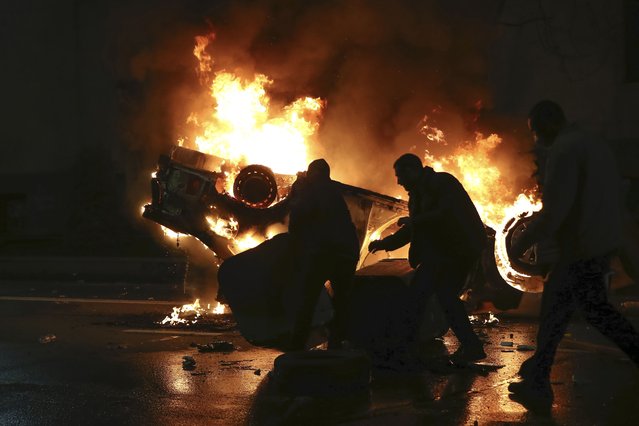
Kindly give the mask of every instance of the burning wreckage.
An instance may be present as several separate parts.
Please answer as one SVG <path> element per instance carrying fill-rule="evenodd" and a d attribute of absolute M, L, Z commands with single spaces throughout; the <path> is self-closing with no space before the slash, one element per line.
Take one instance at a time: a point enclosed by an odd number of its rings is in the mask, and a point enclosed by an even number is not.
<path fill-rule="evenodd" d="M 291 280 L 287 273 L 295 261 L 295 255 L 288 250 L 286 227 L 288 208 L 287 196 L 297 176 L 273 173 L 267 166 L 249 164 L 238 171 L 226 165 L 225 159 L 175 145 L 170 155 L 159 156 L 158 169 L 151 181 L 152 201 L 144 207 L 143 216 L 177 233 L 191 235 L 208 247 L 220 261 L 218 298 L 229 305 L 244 337 L 255 345 L 278 346 L 290 330 L 289 318 L 293 303 L 290 298 Z M 341 187 L 359 237 L 361 254 L 350 303 L 349 334 L 352 341 L 372 350 L 381 350 L 392 347 L 402 339 L 403 307 L 412 271 L 405 258 L 381 258 L 367 253 L 368 242 L 395 231 L 398 218 L 407 214 L 407 205 L 405 201 L 357 187 L 341 183 Z M 504 261 L 503 256 L 506 244 L 524 227 L 530 216 L 529 212 L 511 218 L 497 234 L 488 226 L 486 231 L 491 243 L 469 277 L 461 297 L 468 303 L 471 311 L 487 301 L 497 308 L 503 310 L 517 307 L 523 290 L 529 290 L 541 281 L 533 260 L 529 263 Z M 420 332 L 423 337 L 439 337 L 449 330 L 438 305 L 430 300 Z M 331 319 L 329 284 L 315 311 L 314 324 L 319 325 Z M 507 268 L 497 266 L 508 262 Z"/>

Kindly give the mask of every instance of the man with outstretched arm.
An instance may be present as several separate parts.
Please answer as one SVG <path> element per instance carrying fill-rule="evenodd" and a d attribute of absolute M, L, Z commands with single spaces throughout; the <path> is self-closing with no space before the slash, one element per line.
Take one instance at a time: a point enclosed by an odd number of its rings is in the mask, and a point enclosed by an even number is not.
<path fill-rule="evenodd" d="M 486 242 L 485 228 L 472 201 L 460 182 L 453 176 L 447 173 L 436 172 L 429 166 L 424 167 L 419 157 L 412 154 L 404 154 L 395 161 L 394 168 L 398 184 L 405 188 L 409 195 L 409 216 L 397 221 L 400 228 L 397 232 L 381 240 L 372 241 L 368 248 L 372 253 L 381 250 L 392 251 L 410 243 L 409 262 L 416 271 L 411 283 L 410 314 L 410 345 L 416 341 L 418 329 L 428 299 L 434 292 L 453 331 L 460 342 L 460 347 L 452 356 L 453 361 L 465 363 L 486 358 L 482 343 L 473 331 L 463 303 L 459 298 L 459 293 L 464 285 L 468 274 L 479 258 Z"/>

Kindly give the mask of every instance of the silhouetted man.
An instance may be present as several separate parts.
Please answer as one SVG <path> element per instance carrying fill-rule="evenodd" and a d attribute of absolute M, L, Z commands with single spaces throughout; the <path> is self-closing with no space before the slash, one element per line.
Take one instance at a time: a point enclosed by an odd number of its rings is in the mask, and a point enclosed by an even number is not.
<path fill-rule="evenodd" d="M 410 327 L 411 343 L 416 339 L 419 325 L 428 299 L 433 293 L 437 296 L 451 327 L 461 344 L 459 349 L 453 354 L 453 361 L 465 362 L 486 358 L 482 344 L 473 331 L 459 294 L 472 267 L 481 254 L 486 241 L 486 233 L 482 222 L 472 201 L 459 181 L 448 173 L 435 172 L 431 167 L 423 167 L 420 158 L 412 154 L 404 154 L 393 164 L 398 183 L 409 192 L 409 216 L 399 220 L 400 229 L 392 235 L 370 243 L 368 251 L 395 250 L 409 243 L 409 262 L 416 270 L 411 285 L 413 296 L 410 301 L 411 322 Z"/>
<path fill-rule="evenodd" d="M 639 365 L 639 336 L 631 324 L 608 302 L 605 285 L 605 275 L 608 271 L 610 255 L 621 245 L 621 217 L 620 180 L 612 153 L 602 142 L 585 133 L 573 124 L 568 124 L 559 104 L 545 100 L 535 105 L 529 115 L 529 128 L 537 142 L 548 147 L 548 157 L 544 168 L 543 207 L 538 216 L 511 247 L 511 256 L 520 257 L 533 243 L 554 240 L 559 246 L 559 259 L 552 267 L 543 291 L 541 313 L 535 354 L 522 365 L 519 373 L 523 380 L 508 386 L 513 398 L 534 409 L 550 410 L 553 398 L 549 377 L 556 350 L 574 311 L 578 308 L 583 312 L 585 319 L 624 350 L 635 363 Z"/>
<path fill-rule="evenodd" d="M 300 176 L 293 186 L 290 195 L 290 209 L 289 232 L 292 239 L 293 253 L 299 261 L 297 265 L 294 285 L 298 286 L 300 306 L 295 316 L 291 344 L 291 349 L 303 349 L 307 341 L 314 311 L 321 291 L 326 281 L 330 281 L 333 294 L 334 317 L 329 328 L 329 348 L 339 347 L 345 332 L 344 315 L 346 300 L 350 292 L 352 280 L 359 256 L 359 241 L 346 204 L 337 183 L 330 178 L 330 167 L 325 160 L 319 159 L 310 163 L 305 176 Z"/>

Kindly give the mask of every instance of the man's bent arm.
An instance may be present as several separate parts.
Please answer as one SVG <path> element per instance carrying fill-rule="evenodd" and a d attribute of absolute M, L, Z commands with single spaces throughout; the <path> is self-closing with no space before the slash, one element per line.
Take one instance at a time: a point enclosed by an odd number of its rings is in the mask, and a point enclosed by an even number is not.
<path fill-rule="evenodd" d="M 409 225 L 405 225 L 393 234 L 388 236 L 382 240 L 383 244 L 383 249 L 387 251 L 392 251 L 400 248 L 404 246 L 410 242 L 412 233 Z"/>

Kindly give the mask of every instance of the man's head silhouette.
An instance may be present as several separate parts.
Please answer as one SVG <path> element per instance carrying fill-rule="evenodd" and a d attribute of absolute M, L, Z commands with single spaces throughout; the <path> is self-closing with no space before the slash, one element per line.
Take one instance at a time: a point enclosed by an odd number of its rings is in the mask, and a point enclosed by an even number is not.
<path fill-rule="evenodd" d="M 528 115 L 528 122 L 529 128 L 537 142 L 545 146 L 551 145 L 561 130 L 566 124 L 566 118 L 560 105 L 555 102 L 548 100 L 542 100 L 533 106 Z"/>
<path fill-rule="evenodd" d="M 330 167 L 326 160 L 322 159 L 317 159 L 313 161 L 308 165 L 306 177 L 307 176 L 307 180 L 316 182 L 330 179 Z"/>
<path fill-rule="evenodd" d="M 403 187 L 408 191 L 414 188 L 418 183 L 422 175 L 423 167 L 421 159 L 417 156 L 413 154 L 407 153 L 399 157 L 394 164 L 395 173 L 397 180 L 397 184 Z"/>

